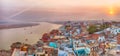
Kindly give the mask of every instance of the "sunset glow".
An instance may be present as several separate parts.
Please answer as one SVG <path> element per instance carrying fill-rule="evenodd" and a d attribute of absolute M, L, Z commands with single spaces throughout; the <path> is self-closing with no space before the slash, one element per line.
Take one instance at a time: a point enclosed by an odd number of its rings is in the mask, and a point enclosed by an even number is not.
<path fill-rule="evenodd" d="M 115 15 L 115 8 L 114 7 L 110 7 L 109 10 L 109 14 L 111 15 Z"/>
<path fill-rule="evenodd" d="M 119 19 L 118 16 L 120 12 L 119 7 L 120 9 L 120 0 L 2 0 L 1 2 L 2 6 L 1 7 L 2 11 L 4 14 L 4 16 L 1 16 L 6 19 L 10 18 L 8 19 L 12 18 L 10 19 L 16 18 L 14 19 L 18 18 L 20 19 L 25 17 L 30 18 L 35 18 L 39 20 L 46 20 L 47 18 L 51 18 L 53 21 L 53 19 L 58 20 L 60 20 L 60 18 L 64 18 L 64 20 L 69 20 L 67 19 L 75 20 L 70 17 L 84 18 L 86 20 L 90 19 L 92 20 L 98 18 L 98 17 L 103 18 L 103 17 L 106 18 L 111 18 L 108 16 L 112 16 L 111 19 Z M 40 19 L 40 18 L 44 18 L 45 19 Z M 114 14 L 114 18 L 113 16 Z M 78 20 L 80 20 L 79 18 Z M 43 15 L 45 16 L 42 16 Z"/>

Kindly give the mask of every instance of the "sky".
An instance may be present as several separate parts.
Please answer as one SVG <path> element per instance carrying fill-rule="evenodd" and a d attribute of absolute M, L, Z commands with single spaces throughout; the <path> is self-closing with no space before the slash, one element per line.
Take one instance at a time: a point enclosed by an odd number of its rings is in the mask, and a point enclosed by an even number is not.
<path fill-rule="evenodd" d="M 45 7 L 55 7 L 53 8 L 58 7 L 67 7 L 65 6 L 69 7 L 74 6 L 72 7 L 76 6 L 74 7 L 85 6 L 97 6 L 95 7 L 100 6 L 112 6 L 110 5 L 120 6 L 120 0 L 1 0 L 1 2 L 3 5 L 10 6 L 24 6 L 22 7 L 27 6 L 32 6 Z"/>
<path fill-rule="evenodd" d="M 98 11 L 97 14 L 103 13 L 104 15 L 105 13 L 111 15 L 117 14 L 117 18 L 118 18 L 120 3 L 120 0 L 0 0 L 0 5 L 2 6 L 0 6 L 2 11 L 4 12 L 2 13 L 7 15 L 2 16 L 4 17 L 7 16 L 5 17 L 11 18 L 15 17 L 17 15 L 22 14 L 22 13 L 27 11 L 30 10 L 29 13 L 31 10 L 35 10 L 33 11 L 37 10 L 52 11 L 59 13 L 57 12 L 61 13 L 59 12 L 69 13 L 67 12 L 72 13 L 77 12 L 81 13 L 80 9 L 81 10 L 85 11 L 83 13 L 83 14 L 86 13 L 85 15 L 87 14 L 86 11 L 88 11 L 88 14 L 92 12 L 89 11 L 93 10 L 92 11 L 96 10 Z M 7 14 L 7 12 L 11 12 L 9 13 Z M 92 14 L 94 15 L 93 12 Z M 116 17 L 112 17 L 115 18 L 116 18 Z M 46 16 L 48 16 L 47 14 Z"/>

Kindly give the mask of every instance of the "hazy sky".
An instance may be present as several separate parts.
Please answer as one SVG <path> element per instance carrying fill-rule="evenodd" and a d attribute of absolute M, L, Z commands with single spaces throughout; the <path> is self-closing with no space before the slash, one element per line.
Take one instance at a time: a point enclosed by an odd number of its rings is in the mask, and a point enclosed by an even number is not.
<path fill-rule="evenodd" d="M 46 9 L 42 9 L 45 11 L 50 10 L 50 9 L 57 12 L 69 12 L 74 11 L 72 12 L 77 12 L 82 13 L 78 11 L 83 10 L 83 16 L 87 15 L 85 14 L 90 15 L 94 15 L 92 16 L 96 15 L 99 16 L 97 15 L 102 15 L 102 13 L 104 14 L 106 13 L 111 14 L 115 14 L 117 12 L 119 15 L 120 0 L 0 0 L 0 5 L 1 5 L 0 7 L 2 8 L 3 12 L 9 16 L 8 18 L 12 18 L 16 16 L 17 15 L 22 14 L 22 13 L 27 11 L 31 8 L 34 8 L 34 10 L 42 10 L 41 8 L 45 8 Z M 91 13 L 91 9 L 92 11 L 97 10 L 95 13 Z M 48 16 L 47 13 L 44 15 Z M 108 8 L 106 9 L 101 9 L 103 8 Z M 82 9 L 80 8 L 84 8 L 84 9 Z M 82 15 L 81 13 L 80 16 Z M 117 17 L 118 19 L 118 14 Z M 85 11 L 84 10 L 85 8 Z M 13 14 L 10 14 L 11 13 Z"/>
<path fill-rule="evenodd" d="M 22 7 L 27 6 L 32 6 L 45 7 L 55 7 L 53 8 L 60 7 L 67 7 L 65 6 L 69 7 L 73 7 L 71 6 L 75 7 L 73 6 L 77 7 L 84 6 L 97 6 L 95 7 L 100 6 L 112 6 L 112 5 L 116 6 L 120 6 L 120 0 L 1 0 L 2 5 L 5 6 L 9 7 L 10 6 L 24 6 Z"/>

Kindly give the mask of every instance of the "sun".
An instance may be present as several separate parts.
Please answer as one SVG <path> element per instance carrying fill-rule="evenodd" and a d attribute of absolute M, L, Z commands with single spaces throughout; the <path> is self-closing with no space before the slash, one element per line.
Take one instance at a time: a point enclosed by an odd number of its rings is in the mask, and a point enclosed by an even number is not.
<path fill-rule="evenodd" d="M 109 13 L 110 15 L 114 15 L 114 11 L 112 10 L 110 10 Z"/>
<path fill-rule="evenodd" d="M 115 8 L 114 7 L 110 7 L 108 13 L 109 11 L 109 15 L 115 15 Z"/>

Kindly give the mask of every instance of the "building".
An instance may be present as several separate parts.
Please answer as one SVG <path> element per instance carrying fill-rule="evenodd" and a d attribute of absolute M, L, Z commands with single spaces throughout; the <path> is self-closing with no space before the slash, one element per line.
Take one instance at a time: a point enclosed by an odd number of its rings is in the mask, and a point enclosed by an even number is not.
<path fill-rule="evenodd" d="M 117 44 L 120 44 L 120 34 L 118 34 L 117 39 Z"/>
<path fill-rule="evenodd" d="M 116 27 L 111 27 L 113 28 L 109 28 L 105 29 L 106 33 L 108 31 L 110 31 L 110 33 L 116 35 L 120 33 L 120 28 Z"/>

